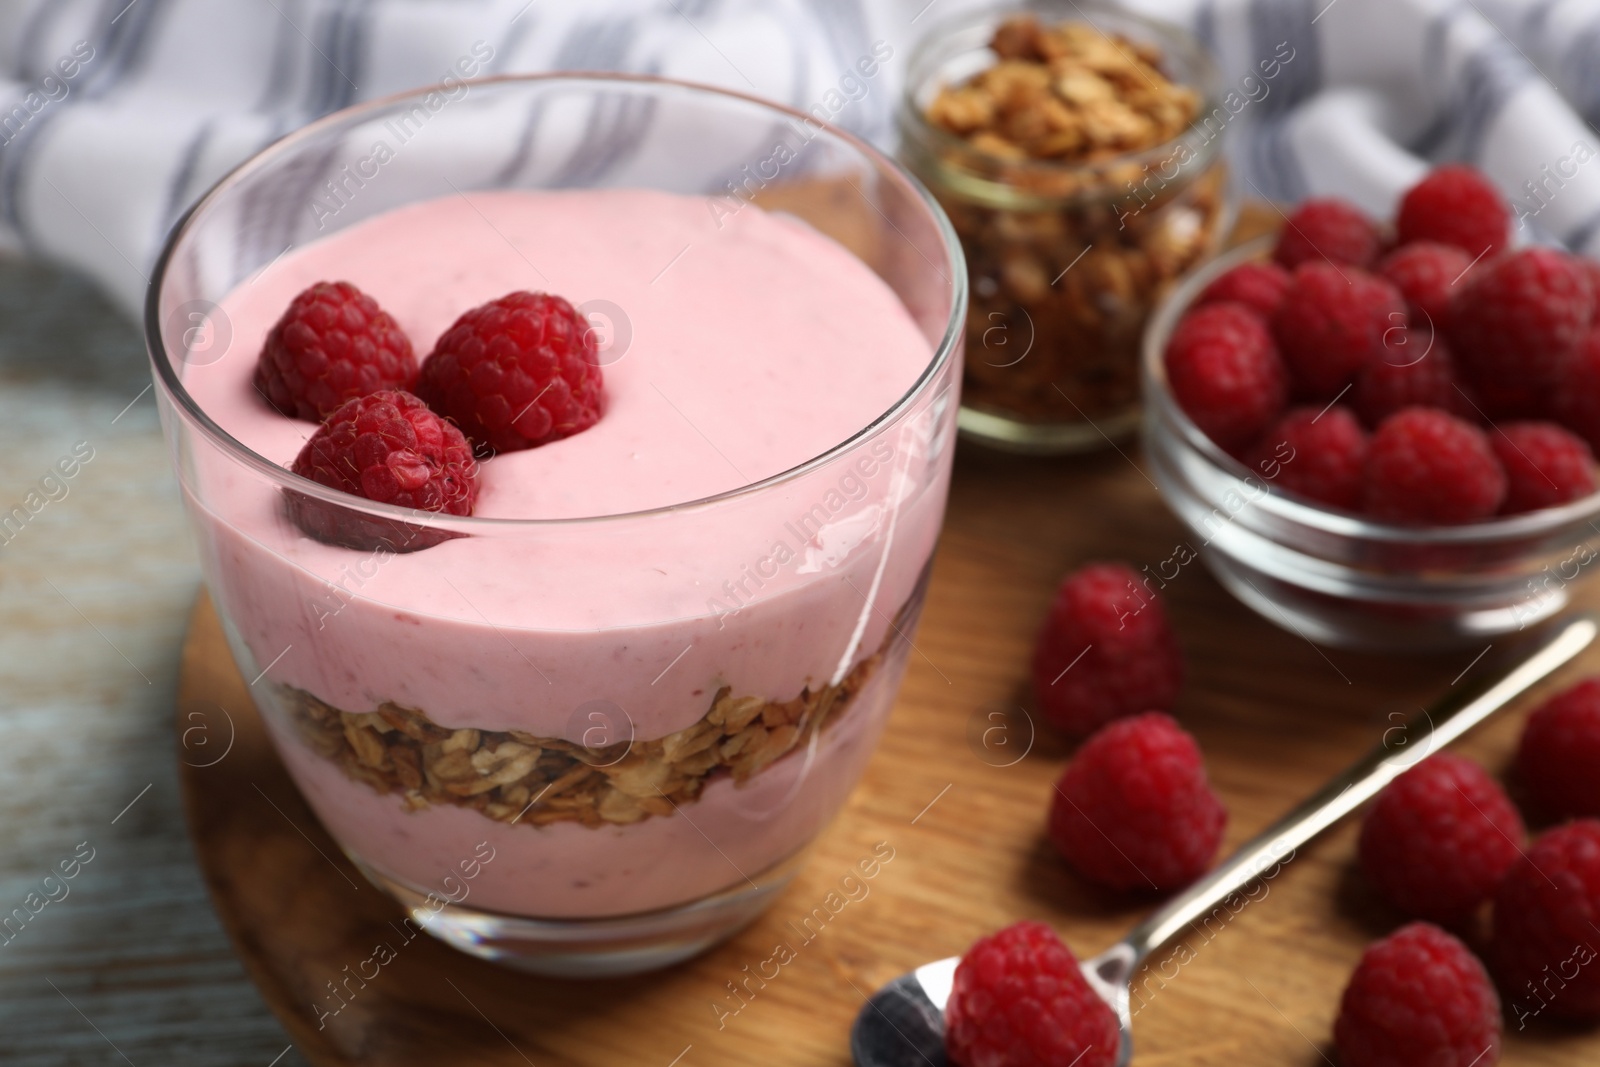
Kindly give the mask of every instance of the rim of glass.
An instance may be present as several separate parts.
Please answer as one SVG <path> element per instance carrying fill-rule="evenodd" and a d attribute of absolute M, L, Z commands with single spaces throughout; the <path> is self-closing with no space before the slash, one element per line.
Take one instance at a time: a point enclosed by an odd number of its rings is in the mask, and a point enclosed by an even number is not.
<path fill-rule="evenodd" d="M 1006 164 L 1007 170 L 1055 175 L 1161 160 L 1195 137 L 1196 127 L 1193 121 L 1174 137 L 1148 148 L 1099 161 L 1070 162 L 1038 159 L 1005 160 L 973 148 L 970 142 L 930 123 L 917 100 L 927 78 L 917 76 L 920 68 L 953 34 L 1004 18 L 1008 14 L 1041 13 L 1048 0 L 1019 3 L 1014 0 L 1000 1 L 945 18 L 930 28 L 913 49 L 906 66 L 907 78 L 900 97 L 901 127 L 940 148 Z M 1095 0 L 1066 0 L 1070 9 L 1061 11 L 1067 21 L 1076 16 L 1097 30 L 1087 11 L 1113 17 L 1146 30 L 1163 49 L 1180 48 L 1202 73 L 1204 85 L 1188 85 L 1202 96 L 1195 120 L 1213 111 L 1219 102 L 1220 73 L 1212 56 L 1195 35 L 1178 24 Z M 1196 151 L 1197 160 L 1189 170 L 1200 171 L 1220 150 L 1221 136 L 1210 139 Z M 1080 193 L 1067 197 L 1041 197 L 1045 199 L 1070 199 L 1086 195 Z M 926 76 L 938 71 L 919 72 Z"/>
<path fill-rule="evenodd" d="M 171 260 L 198 217 L 243 180 L 294 148 L 330 129 L 353 123 L 440 88 L 437 84 L 408 89 L 338 110 L 285 134 L 227 172 L 185 211 L 169 232 L 152 271 L 144 305 L 145 344 L 158 381 L 171 396 L 180 415 L 225 452 L 280 485 L 348 509 L 443 529 L 507 529 L 585 524 L 638 519 L 707 507 L 765 490 L 819 469 L 900 418 L 948 366 L 963 335 L 968 282 L 964 254 L 948 217 L 924 185 L 894 159 L 852 133 L 789 106 L 748 93 L 692 81 L 629 73 L 556 71 L 527 74 L 509 74 L 461 80 L 469 86 L 532 85 L 566 83 L 579 86 L 628 85 L 721 97 L 807 123 L 851 148 L 909 191 L 930 215 L 949 262 L 950 311 L 944 331 L 928 361 L 908 390 L 885 410 L 841 442 L 788 469 L 724 492 L 649 509 L 569 518 L 516 518 L 461 516 L 413 510 L 356 497 L 305 478 L 251 450 L 212 420 L 186 389 L 161 335 L 160 299 Z"/>
<path fill-rule="evenodd" d="M 1253 500 L 1252 505 L 1286 521 L 1345 537 L 1402 545 L 1427 544 L 1471 545 L 1550 534 L 1574 522 L 1586 522 L 1600 513 L 1600 489 L 1586 496 L 1557 507 L 1459 525 L 1407 526 L 1386 523 L 1292 499 L 1282 492 L 1270 492 Z M 1275 237 L 1266 234 L 1224 252 L 1192 274 L 1168 295 L 1151 319 L 1143 339 L 1142 376 L 1147 408 L 1160 407 L 1160 418 L 1174 428 L 1183 448 L 1204 458 L 1212 468 L 1240 483 L 1255 473 L 1215 444 L 1185 413 L 1168 390 L 1163 357 L 1166 343 L 1177 322 L 1206 285 L 1232 267 L 1256 259 L 1272 247 Z"/>

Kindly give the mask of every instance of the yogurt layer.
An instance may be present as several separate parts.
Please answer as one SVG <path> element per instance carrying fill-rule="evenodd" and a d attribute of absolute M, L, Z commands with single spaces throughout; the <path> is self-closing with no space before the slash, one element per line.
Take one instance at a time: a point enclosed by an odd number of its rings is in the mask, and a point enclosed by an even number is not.
<path fill-rule="evenodd" d="M 212 587 L 245 665 L 347 712 L 368 712 L 387 702 L 423 711 L 440 726 L 511 730 L 580 741 L 587 721 L 578 710 L 598 700 L 617 707 L 637 738 L 658 738 L 698 722 L 721 687 L 779 702 L 833 681 L 883 644 L 896 611 L 910 599 L 937 537 L 948 474 L 947 418 L 928 409 L 912 414 L 833 462 L 775 485 L 708 504 L 681 506 L 789 471 L 868 428 L 912 388 L 933 357 L 929 343 L 892 291 L 854 255 L 801 222 L 748 207 L 729 217 L 698 198 L 635 190 L 475 193 L 412 205 L 370 219 L 288 254 L 221 302 L 234 338 L 222 360 L 185 368 L 184 384 L 210 418 L 252 451 L 287 466 L 316 427 L 272 412 L 250 385 L 262 339 L 295 294 L 317 280 L 352 280 L 399 320 L 422 357 L 461 312 L 518 288 L 545 290 L 591 308 L 604 301 L 610 326 L 604 413 L 598 425 L 561 442 L 495 457 L 483 464 L 476 517 L 506 520 L 584 520 L 483 524 L 482 532 L 407 554 L 356 551 L 309 540 L 283 514 L 280 486 L 217 452 L 198 454 L 188 486 Z"/>

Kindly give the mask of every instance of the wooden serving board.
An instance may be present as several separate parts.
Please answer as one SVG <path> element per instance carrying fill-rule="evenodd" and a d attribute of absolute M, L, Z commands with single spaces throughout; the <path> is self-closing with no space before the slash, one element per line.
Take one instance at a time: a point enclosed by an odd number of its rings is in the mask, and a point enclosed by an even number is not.
<path fill-rule="evenodd" d="M 1044 835 L 1045 807 L 1070 749 L 1043 728 L 1028 746 L 1026 670 L 1035 630 L 1061 574 L 1089 560 L 1109 557 L 1155 568 L 1186 538 L 1129 451 L 1068 462 L 999 456 L 963 447 L 924 616 L 904 689 L 864 780 L 794 883 L 766 916 L 730 942 L 682 966 L 634 979 L 584 982 L 537 979 L 470 958 L 425 937 L 404 944 L 395 930 L 402 910 L 362 880 L 315 821 L 270 748 L 207 600 L 197 603 L 184 656 L 178 719 L 188 819 L 216 907 L 261 991 L 312 1064 L 698 1067 L 715 1064 L 847 1065 L 849 1027 L 869 991 L 924 961 L 961 952 L 974 938 L 1023 917 L 1050 921 L 1080 954 L 1098 953 L 1152 906 L 1092 891 L 1055 856 Z M 1225 849 L 1254 834 L 1467 672 L 1482 670 L 1515 642 L 1430 658 L 1382 658 L 1321 649 L 1256 617 L 1191 563 L 1163 590 L 1187 656 L 1190 676 L 1176 713 L 1203 745 L 1213 779 L 1231 812 Z M 1330 1034 L 1342 988 L 1364 945 L 1401 922 L 1374 898 L 1352 865 L 1355 826 L 1348 823 L 1302 852 L 1237 918 L 1187 936 L 1193 959 L 1148 977 L 1146 1006 L 1134 1021 L 1139 1064 L 1314 1066 L 1333 1059 Z M 1507 1038 L 1504 1064 L 1580 1065 L 1600 1062 L 1600 1034 L 1539 1021 Z M 332 981 L 370 957 L 379 941 L 398 945 L 398 955 L 321 1031 L 312 1008 Z M 882 841 L 894 856 L 808 943 L 791 927 L 813 911 Z M 1534 696 L 1473 733 L 1460 749 L 1502 772 Z M 795 955 L 736 1012 L 727 985 L 758 969 L 784 943 Z M 990 711 L 1013 710 L 1011 748 L 981 742 Z M 1600 667 L 1599 648 L 1540 692 Z"/>

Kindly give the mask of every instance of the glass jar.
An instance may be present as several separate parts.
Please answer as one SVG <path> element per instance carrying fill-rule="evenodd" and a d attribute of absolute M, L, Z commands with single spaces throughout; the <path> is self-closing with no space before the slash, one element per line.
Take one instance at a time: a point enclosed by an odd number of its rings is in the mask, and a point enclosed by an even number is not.
<path fill-rule="evenodd" d="M 928 186 L 948 214 L 965 250 L 971 288 L 960 427 L 965 435 L 1015 452 L 1068 453 L 1101 448 L 1136 431 L 1140 417 L 1139 346 L 1147 319 L 1176 280 L 1217 252 L 1232 225 L 1236 207 L 1220 151 L 1230 113 L 1220 106 L 1217 69 L 1197 42 L 1180 28 L 1096 4 L 1038 0 L 969 13 L 931 29 L 908 61 L 907 90 L 898 111 L 902 162 Z M 1033 15 L 1045 29 L 1061 23 L 1087 23 L 1124 56 L 1132 55 L 1116 38 L 1130 42 L 1176 85 L 1191 89 L 1195 118 L 1176 136 L 1148 149 L 1079 161 L 1015 157 L 1020 153 L 999 154 L 980 137 L 970 141 L 929 120 L 929 108 L 945 87 L 957 86 L 996 64 L 995 31 L 1016 15 Z"/>

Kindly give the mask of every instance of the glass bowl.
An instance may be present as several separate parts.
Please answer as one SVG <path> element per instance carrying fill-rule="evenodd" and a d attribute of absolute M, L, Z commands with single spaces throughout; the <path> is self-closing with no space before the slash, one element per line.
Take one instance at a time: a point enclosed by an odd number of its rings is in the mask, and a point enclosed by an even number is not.
<path fill-rule="evenodd" d="M 1199 558 L 1231 593 L 1270 621 L 1318 643 L 1394 653 L 1465 647 L 1534 625 L 1562 611 L 1600 553 L 1600 494 L 1537 512 L 1457 526 L 1413 527 L 1386 524 L 1291 497 L 1273 488 L 1268 472 L 1253 471 L 1215 445 L 1183 412 L 1169 390 L 1162 356 L 1174 326 L 1207 283 L 1237 264 L 1267 255 L 1273 239 L 1261 238 L 1222 255 L 1176 289 L 1153 318 L 1142 348 L 1146 413 L 1142 440 L 1151 475 L 1167 503 L 1192 534 L 1188 555 Z"/>
<path fill-rule="evenodd" d="M 148 291 L 146 330 L 160 411 L 211 594 L 237 662 L 288 770 L 330 834 L 373 883 L 404 904 L 416 925 L 466 951 L 549 974 L 618 974 L 666 965 L 727 937 L 773 901 L 861 775 L 897 692 L 942 518 L 953 450 L 966 294 L 961 251 L 943 213 L 911 176 L 866 144 L 800 113 L 739 94 L 649 77 L 544 75 L 463 82 L 362 104 L 296 131 L 237 168 L 197 203 L 171 234 Z M 228 313 L 233 294 L 276 285 L 271 271 L 285 251 L 400 207 L 470 195 L 463 227 L 511 190 L 639 188 L 703 198 L 716 225 L 753 204 L 783 212 L 829 238 L 876 274 L 927 346 L 928 360 L 904 395 L 830 447 L 793 468 L 724 493 L 628 514 L 545 520 L 442 516 L 358 500 L 299 477 L 232 437 L 184 384 L 224 360 L 255 360 L 258 343 Z M 367 551 L 308 539 L 285 514 L 284 496 L 407 536 Z M 602 334 L 601 359 L 641 359 L 648 316 L 595 299 L 589 319 Z M 764 358 L 760 331 L 748 337 L 748 359 Z"/>

